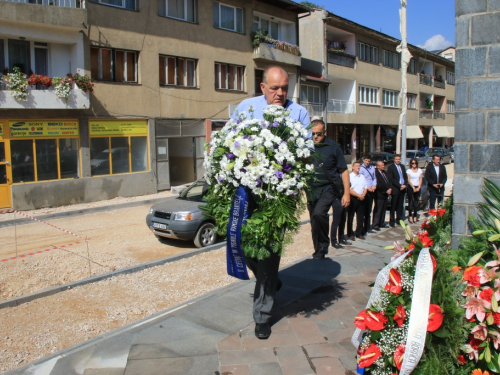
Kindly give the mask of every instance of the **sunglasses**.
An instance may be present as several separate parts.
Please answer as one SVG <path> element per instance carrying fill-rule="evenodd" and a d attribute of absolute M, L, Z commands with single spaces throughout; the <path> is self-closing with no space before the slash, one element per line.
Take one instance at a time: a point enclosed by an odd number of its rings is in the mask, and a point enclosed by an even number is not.
<path fill-rule="evenodd" d="M 325 133 L 321 132 L 316 132 L 314 133 L 315 132 L 311 133 L 314 135 L 312 136 L 321 136 Z"/>
<path fill-rule="evenodd" d="M 414 162 L 410 163 L 413 165 L 417 165 L 418 164 Z"/>

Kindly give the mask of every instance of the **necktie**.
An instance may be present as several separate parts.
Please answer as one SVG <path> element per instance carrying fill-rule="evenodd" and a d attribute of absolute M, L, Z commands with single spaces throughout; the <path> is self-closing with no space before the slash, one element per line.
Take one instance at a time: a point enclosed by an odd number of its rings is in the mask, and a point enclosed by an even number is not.
<path fill-rule="evenodd" d="M 400 180 L 400 184 L 402 185 L 404 184 L 404 180 L 402 174 L 400 165 L 397 165 L 398 173 L 399 171 Z"/>

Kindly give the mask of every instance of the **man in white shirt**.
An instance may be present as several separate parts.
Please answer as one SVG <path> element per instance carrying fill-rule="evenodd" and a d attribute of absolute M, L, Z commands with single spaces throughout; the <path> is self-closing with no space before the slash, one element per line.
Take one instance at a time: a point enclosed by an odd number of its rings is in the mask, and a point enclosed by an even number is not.
<path fill-rule="evenodd" d="M 352 171 L 350 175 L 350 188 L 351 202 L 348 209 L 347 234 L 350 240 L 354 241 L 356 237 L 363 240 L 364 239 L 363 230 L 365 207 L 365 200 L 368 189 L 365 177 L 360 172 L 361 163 L 355 161 L 352 166 Z M 353 225 L 354 215 L 356 215 L 356 229 L 353 233 Z"/>
<path fill-rule="evenodd" d="M 368 190 L 364 202 L 365 210 L 364 215 L 364 219 L 363 236 L 367 235 L 371 228 L 371 215 L 375 197 L 375 193 L 377 181 L 376 177 L 375 168 L 371 163 L 371 156 L 368 154 L 363 157 L 363 165 L 361 165 L 360 172 L 365 178 L 367 185 Z"/>

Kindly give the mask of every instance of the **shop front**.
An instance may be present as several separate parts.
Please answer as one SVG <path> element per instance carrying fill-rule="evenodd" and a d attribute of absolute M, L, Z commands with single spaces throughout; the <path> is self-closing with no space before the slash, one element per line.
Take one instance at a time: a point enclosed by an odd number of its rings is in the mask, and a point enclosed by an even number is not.
<path fill-rule="evenodd" d="M 115 120 L 55 119 L 10 119 L 0 121 L 2 127 L 0 138 L 0 207 L 13 207 L 21 210 L 103 200 L 121 196 L 131 196 L 152 193 L 156 191 L 149 165 L 148 120 Z"/>

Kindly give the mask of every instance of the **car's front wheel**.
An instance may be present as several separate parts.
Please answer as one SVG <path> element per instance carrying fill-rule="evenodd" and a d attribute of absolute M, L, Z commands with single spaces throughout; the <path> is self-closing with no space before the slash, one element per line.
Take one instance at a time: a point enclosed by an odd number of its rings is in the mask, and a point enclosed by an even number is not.
<path fill-rule="evenodd" d="M 215 243 L 217 238 L 217 235 L 215 231 L 215 227 L 213 223 L 205 223 L 200 226 L 194 238 L 194 245 L 198 248 L 206 247 Z"/>

